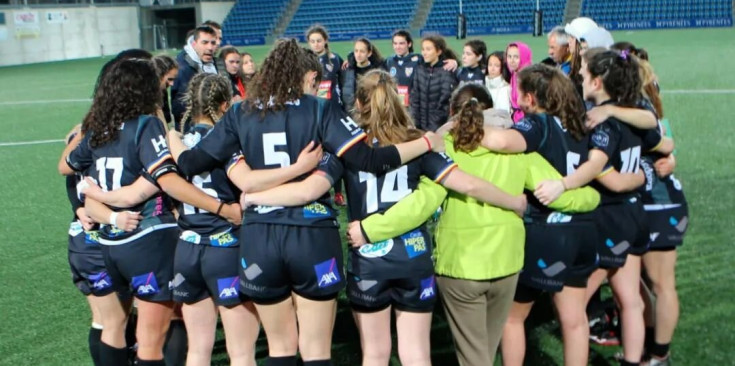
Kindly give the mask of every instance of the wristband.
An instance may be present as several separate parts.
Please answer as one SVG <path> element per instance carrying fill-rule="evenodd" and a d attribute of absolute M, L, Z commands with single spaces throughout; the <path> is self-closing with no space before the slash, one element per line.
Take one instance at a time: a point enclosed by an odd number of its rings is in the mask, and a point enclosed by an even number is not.
<path fill-rule="evenodd" d="M 110 225 L 111 225 L 117 228 L 116 221 L 116 220 L 118 216 L 118 212 L 114 212 L 110 213 L 109 218 Z"/>
<path fill-rule="evenodd" d="M 428 147 L 429 152 L 430 151 L 432 150 L 432 146 L 429 139 L 424 135 L 423 137 L 422 135 L 422 137 L 426 143 Z"/>
<path fill-rule="evenodd" d="M 224 202 L 220 202 L 220 204 L 216 212 L 216 215 L 219 216 L 220 216 L 221 211 L 224 205 Z"/>

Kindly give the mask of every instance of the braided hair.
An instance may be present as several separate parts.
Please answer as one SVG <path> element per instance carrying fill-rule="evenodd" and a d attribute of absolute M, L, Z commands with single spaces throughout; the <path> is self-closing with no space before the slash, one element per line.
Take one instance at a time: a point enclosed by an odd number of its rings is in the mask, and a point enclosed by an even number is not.
<path fill-rule="evenodd" d="M 208 118 L 214 125 L 221 118 L 222 114 L 220 108 L 223 103 L 229 103 L 232 97 L 232 91 L 230 81 L 223 75 L 203 73 L 199 73 L 192 78 L 184 98 L 186 109 L 182 121 L 184 122 L 190 119 L 194 122 L 199 119 Z M 182 123 L 182 128 L 186 124 Z"/>

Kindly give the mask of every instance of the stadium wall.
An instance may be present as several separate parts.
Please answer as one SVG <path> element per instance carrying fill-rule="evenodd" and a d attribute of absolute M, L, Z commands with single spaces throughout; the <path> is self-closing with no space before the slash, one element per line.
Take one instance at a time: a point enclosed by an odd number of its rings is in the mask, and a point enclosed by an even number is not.
<path fill-rule="evenodd" d="M 206 1 L 208 2 L 203 2 L 197 3 L 197 23 L 201 23 L 207 20 L 212 20 L 217 22 L 221 24 L 224 20 L 235 3 L 234 1 L 214 2 Z"/>
<path fill-rule="evenodd" d="M 11 10 L 1 10 L 0 13 L 4 13 L 5 24 L 0 24 L 0 66 L 34 63 L 93 57 L 115 54 L 124 49 L 140 47 L 139 13 L 137 5 L 126 6 L 94 7 L 96 6 L 57 8 L 31 8 Z"/>

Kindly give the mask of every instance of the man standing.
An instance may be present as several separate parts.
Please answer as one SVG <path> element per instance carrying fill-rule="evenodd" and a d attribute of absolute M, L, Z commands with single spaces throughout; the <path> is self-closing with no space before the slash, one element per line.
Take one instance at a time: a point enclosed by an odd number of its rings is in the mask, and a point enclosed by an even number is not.
<path fill-rule="evenodd" d="M 193 41 L 184 46 L 184 50 L 177 55 L 177 62 L 179 67 L 179 71 L 171 89 L 171 96 L 172 112 L 174 117 L 176 129 L 180 131 L 181 123 L 181 119 L 185 111 L 185 105 L 182 99 L 186 92 L 189 82 L 195 74 L 200 72 L 211 73 L 217 73 L 214 57 L 218 44 L 216 31 L 212 28 L 208 26 L 199 26 L 194 30 Z"/>
<path fill-rule="evenodd" d="M 559 26 L 555 26 L 548 34 L 548 50 L 549 58 L 554 61 L 554 64 L 566 75 L 568 75 L 571 69 L 571 60 L 572 56 L 569 50 L 568 41 L 568 36 L 563 27 Z"/>

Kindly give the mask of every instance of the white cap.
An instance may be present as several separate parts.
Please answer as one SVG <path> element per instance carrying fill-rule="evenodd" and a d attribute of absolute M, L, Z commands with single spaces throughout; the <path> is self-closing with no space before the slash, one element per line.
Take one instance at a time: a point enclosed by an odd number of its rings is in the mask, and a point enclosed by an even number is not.
<path fill-rule="evenodd" d="M 611 33 L 602 27 L 596 27 L 589 30 L 583 34 L 581 38 L 583 38 L 587 44 L 587 48 L 597 48 L 601 47 L 607 49 L 608 49 L 614 44 L 614 40 Z"/>
<path fill-rule="evenodd" d="M 592 19 L 585 17 L 578 17 L 573 20 L 569 23 L 567 23 L 564 29 L 566 33 L 574 37 L 578 40 L 582 38 L 583 35 L 593 28 L 598 28 L 597 24 Z"/>

